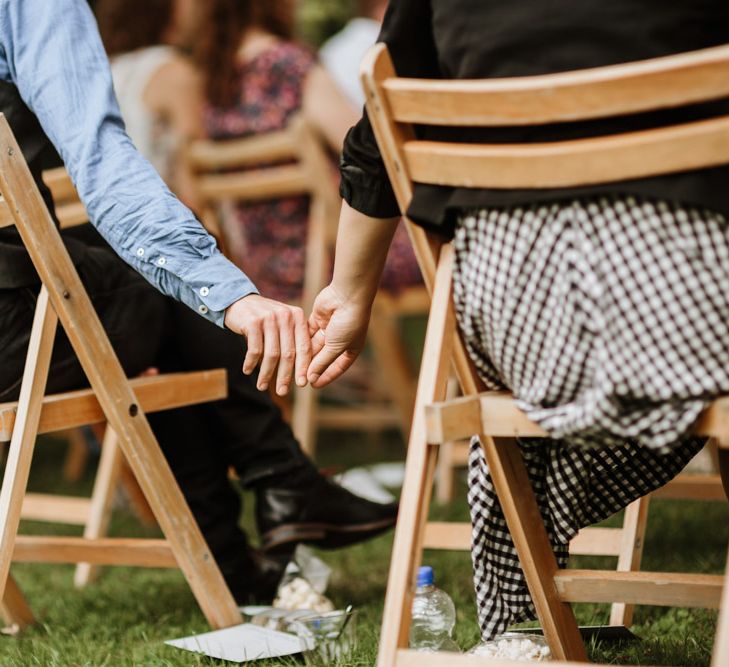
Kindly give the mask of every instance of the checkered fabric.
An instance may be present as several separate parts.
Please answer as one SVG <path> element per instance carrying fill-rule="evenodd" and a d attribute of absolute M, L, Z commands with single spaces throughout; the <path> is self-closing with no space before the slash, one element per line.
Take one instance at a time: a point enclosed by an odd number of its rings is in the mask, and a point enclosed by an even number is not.
<path fill-rule="evenodd" d="M 521 408 L 554 437 L 550 440 L 525 439 L 520 442 L 532 485 L 560 566 L 566 562 L 568 543 L 580 528 L 604 519 L 674 477 L 704 443 L 686 435 L 709 399 L 729 392 L 729 225 L 719 214 L 630 198 L 602 198 L 529 207 L 465 212 L 460 218 L 455 240 L 454 296 L 458 320 L 469 352 L 482 378 L 493 388 L 509 388 Z M 473 563 L 480 624 L 484 638 L 490 638 L 511 624 L 534 617 L 534 609 L 478 441 L 473 441 L 469 466 L 469 500 L 473 524 Z"/>

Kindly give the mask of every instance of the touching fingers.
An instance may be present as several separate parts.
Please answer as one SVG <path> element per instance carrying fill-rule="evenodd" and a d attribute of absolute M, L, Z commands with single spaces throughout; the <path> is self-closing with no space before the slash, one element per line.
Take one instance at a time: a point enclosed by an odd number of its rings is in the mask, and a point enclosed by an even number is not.
<path fill-rule="evenodd" d="M 251 325 L 246 333 L 247 343 L 247 350 L 243 366 L 243 372 L 247 375 L 251 375 L 260 362 L 263 350 L 263 334 L 260 322 L 256 322 Z"/>
<path fill-rule="evenodd" d="M 276 393 L 280 396 L 284 396 L 288 393 L 294 368 L 294 364 L 296 359 L 296 350 L 293 315 L 287 310 L 279 315 L 277 324 L 278 324 L 280 343 L 280 357 L 276 379 Z"/>
<path fill-rule="evenodd" d="M 306 385 L 307 381 L 307 372 L 312 356 L 312 342 L 310 337 L 309 328 L 303 313 L 300 309 L 295 309 L 294 314 L 294 333 L 296 352 L 295 373 L 297 385 L 302 387 Z"/>
<path fill-rule="evenodd" d="M 263 344 L 263 357 L 259 374 L 257 386 L 259 390 L 263 391 L 267 390 L 278 365 L 280 358 L 280 348 L 279 329 L 274 315 L 269 315 L 264 319 L 263 330 L 264 339 Z"/>
<path fill-rule="evenodd" d="M 338 378 L 353 364 L 356 359 L 356 355 L 350 354 L 349 352 L 345 352 L 336 358 L 312 385 L 316 388 L 324 387 Z"/>

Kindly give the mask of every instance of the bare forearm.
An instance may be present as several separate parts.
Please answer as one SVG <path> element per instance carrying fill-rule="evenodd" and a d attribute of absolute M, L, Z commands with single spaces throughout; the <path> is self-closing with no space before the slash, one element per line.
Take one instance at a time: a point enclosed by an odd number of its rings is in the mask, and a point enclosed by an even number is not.
<path fill-rule="evenodd" d="M 334 272 L 332 285 L 343 299 L 355 301 L 359 304 L 368 307 L 374 299 L 390 245 L 400 218 L 377 219 L 367 216 L 350 207 L 347 203 L 343 202 L 339 224 Z"/>

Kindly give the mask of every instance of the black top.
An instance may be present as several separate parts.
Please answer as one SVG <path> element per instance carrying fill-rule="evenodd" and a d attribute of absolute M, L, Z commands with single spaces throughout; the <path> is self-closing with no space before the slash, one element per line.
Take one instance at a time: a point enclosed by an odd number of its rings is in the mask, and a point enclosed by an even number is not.
<path fill-rule="evenodd" d="M 0 81 L 0 110 L 5 116 L 28 164 L 31 172 L 52 215 L 54 211 L 51 193 L 42 181 L 41 175 L 43 169 L 61 164 L 60 159 L 42 129 L 36 117 L 24 103 L 16 86 L 4 81 Z M 11 227 L 0 229 L 0 289 L 15 288 L 36 285 L 39 281 L 36 271 L 16 229 Z M 75 265 L 80 263 L 84 254 L 84 246 L 75 240 L 63 239 Z"/>
<path fill-rule="evenodd" d="M 388 45 L 397 74 L 403 77 L 465 79 L 531 76 L 636 61 L 729 43 L 729 2 L 722 0 L 391 0 L 379 39 Z M 582 188 L 525 190 L 469 189 L 416 184 L 408 215 L 416 222 L 449 235 L 452 231 L 454 210 L 466 207 L 501 207 L 604 193 L 627 194 L 668 200 L 710 208 L 729 217 L 729 166 Z M 586 122 L 545 126 L 510 128 L 417 128 L 419 138 L 503 143 L 538 142 L 569 139 L 650 128 L 729 113 L 729 99 L 690 108 Z M 400 214 L 366 114 L 346 137 L 341 166 L 341 195 L 354 208 L 373 217 L 392 217 Z"/>

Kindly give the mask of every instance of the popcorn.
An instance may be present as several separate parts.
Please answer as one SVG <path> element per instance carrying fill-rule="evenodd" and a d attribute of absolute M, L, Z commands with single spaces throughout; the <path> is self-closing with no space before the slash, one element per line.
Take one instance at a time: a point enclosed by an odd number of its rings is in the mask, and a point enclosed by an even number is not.
<path fill-rule="evenodd" d="M 527 636 L 510 635 L 498 637 L 491 641 L 480 644 L 470 650 L 469 654 L 480 657 L 539 662 L 548 661 L 551 655 L 549 647 L 545 644 L 543 639 L 539 637 L 532 638 Z"/>
<path fill-rule="evenodd" d="M 321 613 L 333 611 L 334 607 L 331 601 L 323 595 L 316 592 L 309 582 L 300 577 L 296 577 L 279 588 L 277 598 L 273 601 L 273 606 L 278 609 L 291 610 L 309 610 Z"/>

